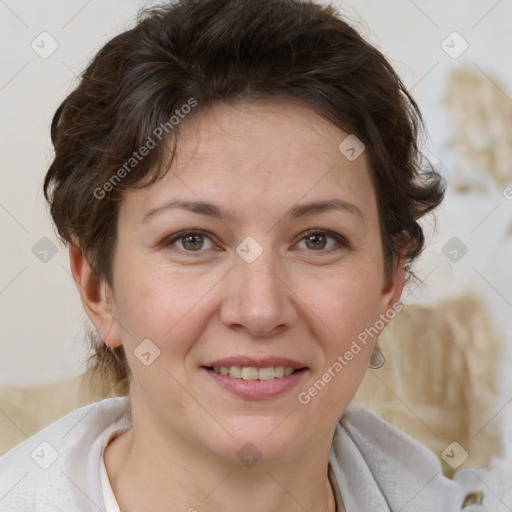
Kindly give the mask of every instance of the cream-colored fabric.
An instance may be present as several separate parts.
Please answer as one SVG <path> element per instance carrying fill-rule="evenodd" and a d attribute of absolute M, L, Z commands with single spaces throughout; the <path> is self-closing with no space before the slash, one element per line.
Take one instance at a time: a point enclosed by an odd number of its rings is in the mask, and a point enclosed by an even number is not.
<path fill-rule="evenodd" d="M 446 447 L 455 441 L 469 453 L 468 460 L 460 467 L 473 467 L 486 466 L 492 457 L 499 453 L 497 437 L 496 421 L 491 421 L 491 411 L 496 398 L 496 355 L 500 346 L 499 339 L 490 327 L 487 315 L 481 303 L 473 297 L 462 297 L 431 306 L 404 306 L 381 336 L 380 345 L 387 359 L 385 365 L 377 370 L 369 370 L 355 398 L 380 416 L 427 446 L 441 459 L 445 475 L 453 477 L 454 469 L 442 459 L 441 454 Z M 89 392 L 78 377 L 68 381 L 32 388 L 0 387 L 0 455 L 53 421 L 82 406 L 104 398 Z"/>
<path fill-rule="evenodd" d="M 442 453 L 452 442 L 457 442 L 468 454 L 468 458 L 460 467 L 486 467 L 493 456 L 500 453 L 497 437 L 497 422 L 493 420 L 493 409 L 497 394 L 496 369 L 501 342 L 499 336 L 493 331 L 486 311 L 482 303 L 474 297 L 466 296 L 444 301 L 435 306 L 412 305 L 404 307 L 391 322 L 379 340 L 379 345 L 387 360 L 380 369 L 373 370 L 369 369 L 355 398 L 380 416 L 427 446 L 439 456 L 442 462 L 444 474 L 451 477 L 456 471 L 440 457 Z"/>
<path fill-rule="evenodd" d="M 82 376 L 42 386 L 22 387 L 0 387 L 0 456 L 14 446 L 37 432 L 57 419 L 72 411 L 100 399 L 93 395 L 82 382 Z"/>

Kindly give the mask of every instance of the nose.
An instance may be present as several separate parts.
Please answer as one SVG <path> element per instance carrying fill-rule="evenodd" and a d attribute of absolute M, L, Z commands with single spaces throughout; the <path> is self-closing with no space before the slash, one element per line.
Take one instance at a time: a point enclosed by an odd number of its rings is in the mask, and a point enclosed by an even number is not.
<path fill-rule="evenodd" d="M 287 283 L 286 272 L 283 265 L 273 258 L 270 250 L 264 250 L 255 261 L 249 262 L 236 254 L 232 270 L 228 274 L 229 278 L 225 281 L 225 291 L 221 307 L 220 316 L 222 322 L 229 328 L 247 332 L 251 336 L 269 336 L 292 325 L 297 318 L 296 297 Z"/>

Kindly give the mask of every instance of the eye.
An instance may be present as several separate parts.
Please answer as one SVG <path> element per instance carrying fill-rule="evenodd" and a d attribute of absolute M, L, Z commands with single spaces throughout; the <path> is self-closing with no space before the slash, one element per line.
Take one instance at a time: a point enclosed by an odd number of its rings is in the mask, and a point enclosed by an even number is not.
<path fill-rule="evenodd" d="M 203 252 L 203 250 L 207 250 L 216 247 L 208 236 L 204 232 L 196 230 L 185 231 L 174 234 L 164 240 L 161 245 L 165 247 L 171 246 L 175 244 L 179 244 L 178 249 L 185 252 Z M 205 249 L 205 240 L 209 240 L 209 244 L 207 243 Z"/>
<path fill-rule="evenodd" d="M 307 232 L 305 236 L 301 239 L 300 244 L 304 241 L 307 249 L 314 252 L 325 252 L 330 253 L 343 248 L 348 248 L 349 245 L 345 238 L 340 235 L 339 234 L 324 230 L 312 230 Z M 330 239 L 335 242 L 330 244 L 330 249 L 325 250 L 329 245 L 328 240 Z"/>
<path fill-rule="evenodd" d="M 165 247 L 177 246 L 178 251 L 189 253 L 199 253 L 211 249 L 218 248 L 207 234 L 200 230 L 190 230 L 181 232 L 171 235 L 160 244 Z M 346 239 L 342 236 L 336 233 L 324 230 L 317 230 L 307 231 L 299 243 L 304 242 L 307 250 L 310 252 L 320 252 L 329 253 L 334 252 L 343 248 L 349 248 L 350 246 Z"/>

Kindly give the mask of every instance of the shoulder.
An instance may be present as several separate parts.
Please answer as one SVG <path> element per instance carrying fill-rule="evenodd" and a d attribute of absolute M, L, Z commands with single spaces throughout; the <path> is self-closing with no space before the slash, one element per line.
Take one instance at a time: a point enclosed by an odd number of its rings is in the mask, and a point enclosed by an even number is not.
<path fill-rule="evenodd" d="M 370 510 L 400 510 L 404 512 L 430 512 L 434 510 L 474 512 L 510 512 L 512 504 L 512 464 L 496 461 L 488 468 L 465 469 L 458 472 L 453 480 L 443 475 L 441 465 L 437 455 L 420 443 L 357 402 L 352 400 L 336 427 L 331 454 L 331 463 L 337 466 L 339 477 L 348 481 L 340 484 L 353 488 L 347 490 L 354 509 L 358 510 L 357 506 Z"/>
<path fill-rule="evenodd" d="M 79 511 L 103 509 L 99 471 L 103 438 L 112 429 L 130 426 L 129 407 L 128 398 L 110 398 L 89 405 L 66 415 L 15 447 L 0 458 L 0 512 L 27 510 L 35 511 L 52 510 L 60 510 L 57 505 L 62 504 L 62 509 L 71 512 L 69 505 L 73 503 Z"/>

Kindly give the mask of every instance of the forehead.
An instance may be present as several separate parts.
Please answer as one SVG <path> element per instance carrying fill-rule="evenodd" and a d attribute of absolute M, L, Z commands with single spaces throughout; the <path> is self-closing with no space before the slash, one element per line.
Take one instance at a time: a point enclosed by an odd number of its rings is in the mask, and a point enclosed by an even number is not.
<path fill-rule="evenodd" d="M 373 188 L 365 154 L 350 160 L 339 147 L 350 135 L 305 105 L 289 100 L 261 100 L 234 104 L 218 103 L 185 119 L 180 125 L 175 157 L 169 170 L 163 179 L 149 187 L 128 193 L 123 207 L 139 217 L 153 207 L 174 198 L 220 202 L 234 210 L 261 208 L 260 214 L 279 205 L 337 197 L 359 204 L 362 209 L 371 210 L 374 202 Z"/>

